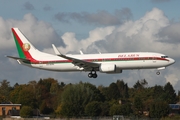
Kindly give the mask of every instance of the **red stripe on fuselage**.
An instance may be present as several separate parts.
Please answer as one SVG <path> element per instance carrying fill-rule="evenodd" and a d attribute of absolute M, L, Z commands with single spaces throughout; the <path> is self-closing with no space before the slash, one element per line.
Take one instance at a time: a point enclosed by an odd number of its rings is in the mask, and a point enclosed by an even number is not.
<path fill-rule="evenodd" d="M 88 62 L 101 62 L 114 61 L 112 62 L 117 61 L 133 61 L 148 60 L 155 60 L 166 61 L 170 61 L 168 59 L 157 57 L 137 57 L 133 58 L 104 58 L 90 59 L 80 59 L 85 61 Z M 54 60 L 50 61 L 31 61 L 32 64 L 43 64 L 58 63 L 71 63 L 74 61 L 70 60 Z"/>

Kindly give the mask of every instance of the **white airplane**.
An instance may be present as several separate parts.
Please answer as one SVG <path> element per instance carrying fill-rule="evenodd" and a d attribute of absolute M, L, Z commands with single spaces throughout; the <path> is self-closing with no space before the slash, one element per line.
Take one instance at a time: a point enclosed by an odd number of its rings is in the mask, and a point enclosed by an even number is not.
<path fill-rule="evenodd" d="M 76 71 L 89 71 L 88 77 L 91 78 L 96 78 L 97 76 L 96 72 L 98 71 L 104 73 L 122 73 L 123 70 L 134 69 L 157 69 L 157 73 L 155 74 L 159 75 L 160 73 L 159 71 L 166 68 L 166 67 L 175 63 L 175 60 L 174 60 L 163 54 L 150 52 L 139 52 L 119 53 L 97 54 L 84 54 L 80 52 L 82 54 L 72 55 L 65 55 L 59 52 L 59 51 L 52 43 L 52 46 L 56 55 L 45 53 L 40 51 L 34 47 L 18 28 L 12 28 L 12 31 L 16 45 L 19 55 L 19 57 L 6 56 L 8 57 L 17 60 L 19 64 L 25 65 L 30 67 L 42 69 L 46 70 L 63 72 Z"/>

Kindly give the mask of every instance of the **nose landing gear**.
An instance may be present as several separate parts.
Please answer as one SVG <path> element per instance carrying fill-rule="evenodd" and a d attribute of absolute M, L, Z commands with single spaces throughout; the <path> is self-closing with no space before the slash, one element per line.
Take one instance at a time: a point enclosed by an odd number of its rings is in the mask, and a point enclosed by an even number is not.
<path fill-rule="evenodd" d="M 158 71 L 155 73 L 158 75 L 160 75 L 160 72 Z"/>
<path fill-rule="evenodd" d="M 89 78 L 97 78 L 97 76 L 96 71 L 92 70 L 88 75 Z"/>

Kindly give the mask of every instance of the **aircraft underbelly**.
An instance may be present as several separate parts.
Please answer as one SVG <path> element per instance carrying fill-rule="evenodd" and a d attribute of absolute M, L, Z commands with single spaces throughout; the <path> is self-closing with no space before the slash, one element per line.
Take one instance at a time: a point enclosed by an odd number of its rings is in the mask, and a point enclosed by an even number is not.
<path fill-rule="evenodd" d="M 153 69 L 158 68 L 164 66 L 166 66 L 168 62 L 166 61 L 158 61 L 146 60 L 143 60 L 139 61 L 131 61 L 115 62 L 107 62 L 107 64 L 115 64 L 117 68 L 122 69 L 122 70 L 125 69 Z M 56 64 L 32 64 L 32 67 L 53 71 L 83 71 L 83 68 L 78 68 L 80 67 L 73 65 L 75 64 L 67 63 L 58 63 Z"/>
<path fill-rule="evenodd" d="M 166 66 L 168 62 L 166 61 L 158 61 L 154 62 L 149 60 L 150 61 L 146 60 L 148 61 L 144 60 L 141 60 L 143 61 L 130 61 L 120 62 L 116 63 L 116 67 L 117 67 L 121 69 L 152 69 L 150 68 L 154 69 L 152 68 L 158 68 L 164 66 Z"/>
<path fill-rule="evenodd" d="M 79 71 L 80 69 L 76 66 L 75 66 L 72 64 L 67 63 L 65 64 L 48 64 L 34 65 L 32 66 L 40 69 L 44 69 L 52 71 Z"/>

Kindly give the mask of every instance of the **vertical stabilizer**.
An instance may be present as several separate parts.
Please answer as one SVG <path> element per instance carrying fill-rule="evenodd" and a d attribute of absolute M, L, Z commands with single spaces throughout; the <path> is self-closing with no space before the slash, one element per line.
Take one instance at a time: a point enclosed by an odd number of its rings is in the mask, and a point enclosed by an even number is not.
<path fill-rule="evenodd" d="M 34 59 L 33 57 L 37 55 L 39 55 L 37 54 L 41 52 L 37 50 L 29 41 L 18 28 L 12 28 L 12 31 L 16 45 L 18 52 L 20 58 L 25 59 L 34 60 Z"/>

